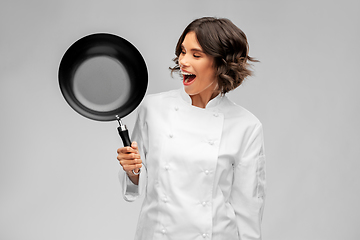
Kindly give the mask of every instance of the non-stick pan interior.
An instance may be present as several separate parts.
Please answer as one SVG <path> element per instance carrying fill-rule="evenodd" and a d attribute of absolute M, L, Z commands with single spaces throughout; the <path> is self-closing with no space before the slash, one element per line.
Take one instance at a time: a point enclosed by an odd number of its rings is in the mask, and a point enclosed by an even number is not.
<path fill-rule="evenodd" d="M 130 43 L 124 39 L 115 35 L 102 33 L 85 36 L 73 44 L 65 53 L 61 61 L 59 69 L 59 83 L 63 96 L 72 108 L 83 116 L 96 120 L 104 121 L 115 120 L 116 114 L 121 118 L 127 115 L 135 109 L 140 103 L 145 95 L 148 81 L 148 76 L 145 62 L 138 50 Z"/>

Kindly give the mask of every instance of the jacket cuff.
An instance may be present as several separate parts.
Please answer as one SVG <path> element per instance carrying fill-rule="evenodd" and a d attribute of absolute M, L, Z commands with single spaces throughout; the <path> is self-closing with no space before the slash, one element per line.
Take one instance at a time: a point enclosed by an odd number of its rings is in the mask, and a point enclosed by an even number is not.
<path fill-rule="evenodd" d="M 134 184 L 130 179 L 126 173 L 121 169 L 120 168 L 119 175 L 119 180 L 122 186 L 122 193 L 125 200 L 130 202 L 134 201 L 138 198 L 139 194 L 139 186 Z"/>

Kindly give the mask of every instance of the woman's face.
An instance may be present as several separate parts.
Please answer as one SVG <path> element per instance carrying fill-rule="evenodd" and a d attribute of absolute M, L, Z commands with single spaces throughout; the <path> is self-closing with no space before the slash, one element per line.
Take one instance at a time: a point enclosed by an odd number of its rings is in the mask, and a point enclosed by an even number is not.
<path fill-rule="evenodd" d="M 187 34 L 181 46 L 182 47 L 182 51 L 179 56 L 179 64 L 183 78 L 183 82 L 185 90 L 188 95 L 195 95 L 201 93 L 208 92 L 208 91 L 212 93 L 217 85 L 214 64 L 214 58 L 204 53 L 197 39 L 195 32 L 192 31 Z"/>

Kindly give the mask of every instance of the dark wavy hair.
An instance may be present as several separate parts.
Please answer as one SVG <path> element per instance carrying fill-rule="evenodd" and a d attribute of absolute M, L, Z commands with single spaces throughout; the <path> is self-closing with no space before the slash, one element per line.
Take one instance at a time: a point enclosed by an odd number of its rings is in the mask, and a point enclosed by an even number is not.
<path fill-rule="evenodd" d="M 181 46 L 188 32 L 195 32 L 198 41 L 204 52 L 208 55 L 214 57 L 215 68 L 217 69 L 217 76 L 219 89 L 222 94 L 224 94 L 238 87 L 243 82 L 245 78 L 252 75 L 251 66 L 250 62 L 260 62 L 248 55 L 249 47 L 245 33 L 235 25 L 228 19 L 224 18 L 204 17 L 195 20 L 187 26 L 180 37 L 176 46 L 175 53 L 176 57 L 172 60 L 177 64 L 172 68 L 170 66 L 171 73 L 178 72 L 180 71 L 179 62 L 179 56 L 182 50 Z"/>

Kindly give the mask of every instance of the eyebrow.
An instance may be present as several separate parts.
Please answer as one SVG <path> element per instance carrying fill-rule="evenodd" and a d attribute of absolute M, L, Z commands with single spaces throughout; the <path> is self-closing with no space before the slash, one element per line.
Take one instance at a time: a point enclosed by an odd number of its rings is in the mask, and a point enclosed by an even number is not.
<path fill-rule="evenodd" d="M 190 50 L 190 51 L 195 52 L 205 53 L 200 49 L 198 48 L 193 48 L 191 49 Z M 184 49 L 186 48 L 181 44 L 181 48 Z"/>

